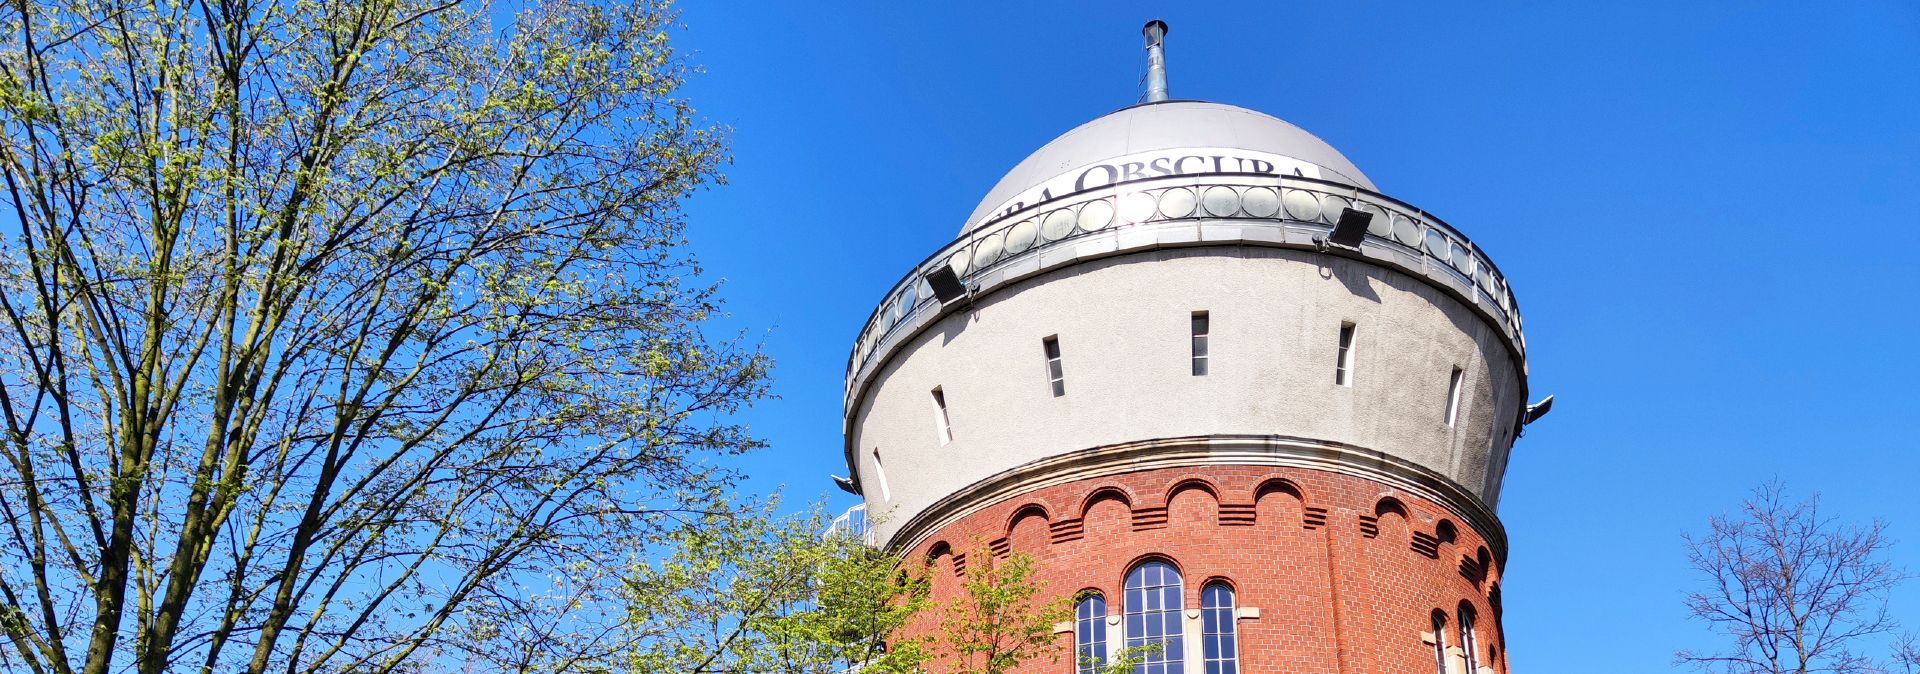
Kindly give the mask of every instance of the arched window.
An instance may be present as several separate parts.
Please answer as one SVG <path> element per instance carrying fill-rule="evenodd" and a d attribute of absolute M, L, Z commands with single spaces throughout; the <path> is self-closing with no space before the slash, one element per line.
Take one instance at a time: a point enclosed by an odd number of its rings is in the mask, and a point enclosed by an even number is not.
<path fill-rule="evenodd" d="M 1183 674 L 1183 652 L 1181 614 L 1183 599 L 1183 586 L 1179 571 L 1166 561 L 1152 560 L 1136 565 L 1128 574 L 1125 581 L 1125 635 L 1127 648 L 1148 648 L 1141 665 L 1135 668 L 1135 674 Z"/>
<path fill-rule="evenodd" d="M 1461 647 L 1464 652 L 1466 671 L 1470 674 L 1478 671 L 1477 656 L 1477 648 L 1475 630 L 1475 614 L 1470 605 L 1463 604 L 1459 607 L 1458 624 Z"/>
<path fill-rule="evenodd" d="M 1207 584 L 1202 593 L 1203 647 L 1206 674 L 1238 674 L 1234 590 L 1222 581 Z"/>
<path fill-rule="evenodd" d="M 1104 597 L 1096 591 L 1083 596 L 1077 604 L 1075 640 L 1076 646 L 1076 674 L 1096 674 L 1106 664 L 1107 625 L 1106 620 L 1107 606 Z"/>
<path fill-rule="evenodd" d="M 1433 649 L 1437 674 L 1448 674 L 1446 636 L 1447 622 L 1444 612 L 1436 610 L 1432 613 L 1431 621 L 1433 640 Z"/>

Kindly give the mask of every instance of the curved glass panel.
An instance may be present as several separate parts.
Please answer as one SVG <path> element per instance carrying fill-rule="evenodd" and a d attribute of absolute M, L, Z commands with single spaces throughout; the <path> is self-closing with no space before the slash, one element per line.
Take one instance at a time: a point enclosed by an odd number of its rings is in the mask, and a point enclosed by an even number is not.
<path fill-rule="evenodd" d="M 1243 196 L 1244 207 L 1248 215 L 1261 218 L 1272 217 L 1276 215 L 1280 208 L 1280 198 L 1274 189 L 1266 187 L 1255 187 L 1247 190 Z"/>

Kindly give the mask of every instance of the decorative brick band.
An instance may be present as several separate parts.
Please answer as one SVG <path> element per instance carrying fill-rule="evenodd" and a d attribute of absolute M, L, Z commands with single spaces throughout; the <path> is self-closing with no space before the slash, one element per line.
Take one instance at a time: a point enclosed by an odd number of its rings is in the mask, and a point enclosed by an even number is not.
<path fill-rule="evenodd" d="M 1284 436 L 1212 435 L 1149 440 L 1098 447 L 1035 461 L 993 475 L 941 499 L 901 524 L 885 539 L 888 549 L 905 550 L 920 548 L 933 532 L 987 506 L 1036 489 L 1103 476 L 1163 468 L 1233 465 L 1294 467 L 1354 476 L 1406 491 L 1409 495 L 1444 506 L 1481 536 L 1500 565 L 1506 563 L 1507 545 L 1504 528 L 1491 508 L 1465 488 L 1432 470 L 1386 453 L 1342 443 Z M 1165 527 L 1167 514 L 1150 508 L 1133 512 L 1132 526 L 1139 530 Z M 1325 526 L 1327 513 L 1309 504 L 1302 523 L 1307 530 Z M 1061 521 L 1055 535 L 1072 539 L 1080 536 L 1074 525 Z"/>

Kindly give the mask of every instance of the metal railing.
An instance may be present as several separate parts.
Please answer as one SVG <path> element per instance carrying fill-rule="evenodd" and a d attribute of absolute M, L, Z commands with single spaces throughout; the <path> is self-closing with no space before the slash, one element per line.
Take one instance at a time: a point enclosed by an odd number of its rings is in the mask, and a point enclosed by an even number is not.
<path fill-rule="evenodd" d="M 1517 305 L 1502 273 L 1464 235 L 1432 215 L 1390 197 L 1337 182 L 1300 177 L 1257 174 L 1214 174 L 1197 176 L 1172 176 L 1133 181 L 1074 193 L 1019 209 L 982 225 L 928 257 L 891 288 L 862 329 L 849 358 L 845 394 L 850 405 L 864 374 L 904 327 L 925 323 L 909 319 L 942 309 L 923 276 L 945 264 L 972 288 L 983 278 L 1024 263 L 1047 252 L 1105 235 L 1125 235 L 1129 229 L 1218 223 L 1238 228 L 1243 241 L 1288 248 L 1313 248 L 1310 237 L 1330 230 L 1344 208 L 1353 208 L 1373 215 L 1360 255 L 1429 278 L 1484 311 L 1509 334 L 1524 364 L 1525 347 Z M 1197 238 L 1186 245 L 1204 245 L 1212 241 Z"/>
<path fill-rule="evenodd" d="M 823 538 L 841 535 L 856 537 L 868 546 L 877 545 L 876 535 L 870 525 L 867 515 L 867 507 L 864 503 L 853 506 L 834 519 L 822 533 Z"/>

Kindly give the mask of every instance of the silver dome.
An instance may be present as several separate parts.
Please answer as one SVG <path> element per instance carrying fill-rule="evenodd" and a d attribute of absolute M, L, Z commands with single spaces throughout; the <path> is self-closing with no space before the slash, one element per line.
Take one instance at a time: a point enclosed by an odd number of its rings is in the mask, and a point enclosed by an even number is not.
<path fill-rule="evenodd" d="M 1130 106 L 1083 124 L 1043 146 L 1016 165 L 992 189 L 970 215 L 960 234 L 974 230 L 1021 196 L 1051 182 L 1117 158 L 1159 151 L 1186 149 L 1219 149 L 1247 151 L 1292 159 L 1320 171 L 1317 177 L 1376 191 L 1375 185 L 1339 152 L 1319 138 L 1287 122 L 1259 112 L 1235 106 L 1197 101 L 1171 101 Z M 1064 196 L 1056 190 L 1051 196 Z"/>

